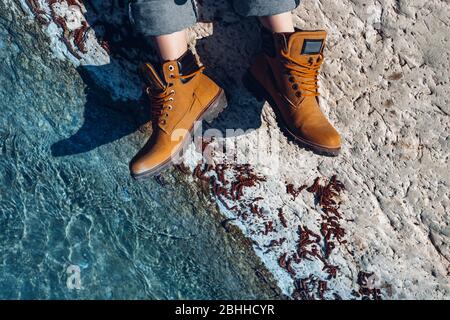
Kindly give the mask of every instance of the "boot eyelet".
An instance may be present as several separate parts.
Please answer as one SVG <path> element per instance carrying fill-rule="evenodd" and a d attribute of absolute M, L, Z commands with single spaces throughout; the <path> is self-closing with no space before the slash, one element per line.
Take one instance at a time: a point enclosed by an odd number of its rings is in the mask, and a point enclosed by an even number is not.
<path fill-rule="evenodd" d="M 293 83 L 295 81 L 294 77 L 290 76 L 292 77 L 289 77 L 288 81 L 289 79 L 289 82 Z"/>
<path fill-rule="evenodd" d="M 173 108 L 173 106 L 172 105 L 168 105 L 167 109 L 168 107 L 168 110 L 172 110 Z"/>
<path fill-rule="evenodd" d="M 301 96 L 301 92 L 298 91 L 295 93 L 296 97 L 300 98 Z"/>
<path fill-rule="evenodd" d="M 296 90 L 298 89 L 298 84 L 293 84 L 292 87 L 295 91 Z"/>
<path fill-rule="evenodd" d="M 165 126 L 166 122 L 165 120 L 161 120 L 160 122 L 163 126 L 164 124 Z"/>
<path fill-rule="evenodd" d="M 175 90 L 172 89 L 170 92 L 170 94 L 175 95 Z"/>
<path fill-rule="evenodd" d="M 169 100 L 170 101 L 174 101 L 174 98 L 173 97 L 169 97 L 168 101 Z"/>
<path fill-rule="evenodd" d="M 145 90 L 146 93 L 149 94 L 150 94 L 150 87 L 146 87 Z"/>
<path fill-rule="evenodd" d="M 169 65 L 168 67 L 169 71 L 174 71 L 174 66 L 173 65 Z"/>

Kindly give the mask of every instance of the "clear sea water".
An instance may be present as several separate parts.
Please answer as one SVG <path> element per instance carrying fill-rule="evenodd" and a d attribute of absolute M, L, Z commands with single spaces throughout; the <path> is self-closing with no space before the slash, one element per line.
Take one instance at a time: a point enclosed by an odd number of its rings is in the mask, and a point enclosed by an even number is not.
<path fill-rule="evenodd" d="M 181 173 L 172 171 L 164 175 L 165 183 L 149 180 L 143 183 L 134 182 L 128 174 L 128 161 L 143 142 L 143 135 L 135 132 L 141 121 L 130 113 L 110 108 L 107 101 L 89 90 L 79 72 L 68 63 L 52 58 L 46 39 L 36 24 L 30 24 L 1 0 L 0 6 L 0 299 L 173 299 L 177 298 L 190 299 L 269 298 L 272 293 L 257 277 L 253 269 L 255 256 L 241 248 L 241 244 L 225 232 L 196 187 L 185 183 Z M 80 269 L 79 277 L 81 290 L 67 285 L 69 266 Z"/>

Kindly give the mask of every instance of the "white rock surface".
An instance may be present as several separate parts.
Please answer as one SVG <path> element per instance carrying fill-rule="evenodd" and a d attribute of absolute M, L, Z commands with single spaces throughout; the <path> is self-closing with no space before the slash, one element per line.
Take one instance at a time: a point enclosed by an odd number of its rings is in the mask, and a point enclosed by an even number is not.
<path fill-rule="evenodd" d="M 343 154 L 336 158 L 324 158 L 301 149 L 280 134 L 280 154 L 271 154 L 269 163 L 281 162 L 280 170 L 249 192 L 248 197 L 265 197 L 258 205 L 266 209 L 267 215 L 256 221 L 238 223 L 247 234 L 259 229 L 264 221 L 277 220 L 277 208 L 283 208 L 290 226 L 285 243 L 279 251 L 266 254 L 261 248 L 274 238 L 279 239 L 283 229 L 279 224 L 275 236 L 249 235 L 256 242 L 255 250 L 277 277 L 281 288 L 288 294 L 292 289 L 292 281 L 287 280 L 288 273 L 278 266 L 277 260 L 281 252 L 294 252 L 297 225 L 306 225 L 313 230 L 319 230 L 315 220 L 318 215 L 309 194 L 294 202 L 285 190 L 285 180 L 298 186 L 311 183 L 313 177 L 337 174 L 348 188 L 342 210 L 346 218 L 355 221 L 346 223 L 348 248 L 354 255 L 342 250 L 332 258 L 341 266 L 341 276 L 330 286 L 343 297 L 348 297 L 348 288 L 354 286 L 358 269 L 377 273 L 384 298 L 449 298 L 450 257 L 449 192 L 449 119 L 450 6 L 448 2 L 434 1 L 327 1 L 306 1 L 295 12 L 295 24 L 302 29 L 325 29 L 329 32 L 328 47 L 321 80 L 322 106 L 342 134 L 344 141 Z M 265 105 L 262 116 L 263 122 L 258 130 L 263 136 L 262 141 L 270 141 L 273 134 L 279 134 L 272 110 Z M 307 277 L 310 272 L 320 276 L 320 263 L 296 264 L 297 277 Z M 253 140 L 251 134 L 233 139 Z M 263 170 L 260 166 L 254 165 L 256 173 Z M 231 67 L 230 76 L 236 70 Z"/>

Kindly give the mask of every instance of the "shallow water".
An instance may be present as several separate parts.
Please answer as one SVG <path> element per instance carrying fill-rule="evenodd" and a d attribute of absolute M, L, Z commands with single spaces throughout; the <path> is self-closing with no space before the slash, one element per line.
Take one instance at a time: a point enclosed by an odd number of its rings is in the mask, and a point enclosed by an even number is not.
<path fill-rule="evenodd" d="M 146 298 L 157 299 L 188 298 L 192 299 L 265 298 L 271 297 L 272 293 L 256 276 L 254 271 L 255 257 L 225 232 L 194 186 L 187 185 L 175 170 L 165 174 L 164 186 L 154 180 L 136 184 L 129 176 L 127 163 L 142 142 L 143 136 L 133 132 L 140 124 L 132 114 L 115 110 L 97 93 L 89 91 L 80 73 L 68 63 L 51 58 L 46 39 L 35 24 L 26 23 L 23 17 L 0 2 L 0 267 L 0 299 L 63 299 L 70 298 L 103 299 L 113 298 L 132 299 Z M 80 289 L 67 287 L 68 271 L 69 266 L 80 267 L 80 283 L 74 282 Z"/>

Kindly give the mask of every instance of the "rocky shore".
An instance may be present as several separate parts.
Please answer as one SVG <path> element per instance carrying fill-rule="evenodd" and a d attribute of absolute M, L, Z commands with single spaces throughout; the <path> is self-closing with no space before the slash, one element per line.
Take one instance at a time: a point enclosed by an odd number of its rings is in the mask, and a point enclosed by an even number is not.
<path fill-rule="evenodd" d="M 190 30 L 190 38 L 209 74 L 226 89 L 230 105 L 212 126 L 225 136 L 201 145 L 215 151 L 208 154 L 213 165 L 200 164 L 202 148 L 192 145 L 183 165 L 177 167 L 183 177 L 211 196 L 222 214 L 222 225 L 226 229 L 237 227 L 245 236 L 264 265 L 271 273 L 283 294 L 294 299 L 446 299 L 450 298 L 449 154 L 450 106 L 449 68 L 450 60 L 450 3 L 436 0 L 426 1 L 359 1 L 305 0 L 295 12 L 295 24 L 302 29 L 327 29 L 329 36 L 321 79 L 322 108 L 342 134 L 344 142 L 343 154 L 335 158 L 322 157 L 300 148 L 279 130 L 275 117 L 269 106 L 254 99 L 241 83 L 250 58 L 258 49 L 258 24 L 252 19 L 242 19 L 233 13 L 225 1 L 216 1 L 215 7 L 199 6 L 201 22 Z M 146 106 L 141 100 L 141 86 L 136 74 L 136 65 L 154 54 L 132 31 L 125 5 L 102 1 L 80 1 L 20 0 L 21 8 L 47 34 L 54 58 L 70 61 L 74 66 L 85 70 L 88 80 L 95 83 L 119 106 L 128 105 L 127 112 L 137 117 L 145 114 Z M 221 152 L 223 143 L 246 156 L 246 163 L 232 162 Z M 230 136 L 225 134 L 229 128 L 243 130 Z"/>

